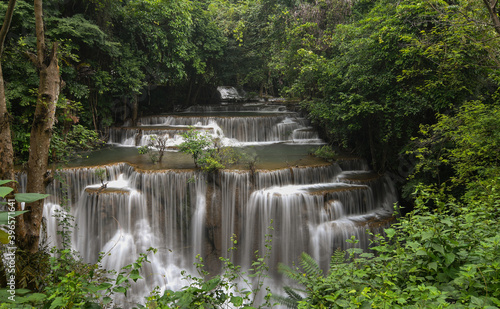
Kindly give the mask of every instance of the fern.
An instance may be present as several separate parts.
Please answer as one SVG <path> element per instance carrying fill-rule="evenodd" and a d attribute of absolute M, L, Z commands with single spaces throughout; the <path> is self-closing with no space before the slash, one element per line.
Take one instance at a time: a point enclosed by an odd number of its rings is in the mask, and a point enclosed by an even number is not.
<path fill-rule="evenodd" d="M 286 306 L 287 308 L 291 308 L 293 309 L 298 308 L 298 302 L 295 300 L 285 296 L 279 295 L 272 295 L 272 299 L 276 301 L 282 305 Z"/>
<path fill-rule="evenodd" d="M 291 299 L 297 302 L 303 299 L 303 297 L 295 291 L 297 290 L 288 286 L 285 286 L 284 289 L 286 293 L 289 297 Z"/>
<path fill-rule="evenodd" d="M 313 258 L 309 255 L 307 253 L 303 252 L 301 255 L 300 264 L 305 273 L 307 277 L 314 278 L 323 276 L 323 272 L 314 258 Z"/>
<path fill-rule="evenodd" d="M 293 269 L 287 265 L 280 263 L 278 266 L 278 271 L 283 274 L 290 279 L 297 282 L 301 284 L 305 284 L 308 280 L 302 276 L 298 268 L 294 269 Z"/>
<path fill-rule="evenodd" d="M 285 285 L 284 289 L 287 296 L 277 295 L 273 295 L 272 298 L 281 304 L 286 306 L 288 308 L 297 308 L 298 306 L 298 302 L 304 299 L 300 294 L 295 291 L 298 291 L 306 293 L 307 292 L 302 290 L 296 289 Z"/>
<path fill-rule="evenodd" d="M 346 261 L 345 255 L 346 255 L 345 251 L 343 251 L 339 249 L 337 249 L 333 254 L 331 257 L 330 264 L 330 268 L 329 272 L 333 269 L 334 269 L 339 265 L 344 264 Z"/>

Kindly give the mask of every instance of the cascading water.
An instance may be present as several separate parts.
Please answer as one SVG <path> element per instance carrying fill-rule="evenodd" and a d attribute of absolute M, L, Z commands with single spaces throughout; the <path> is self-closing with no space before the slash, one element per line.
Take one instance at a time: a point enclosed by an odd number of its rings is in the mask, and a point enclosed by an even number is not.
<path fill-rule="evenodd" d="M 58 181 L 53 182 L 48 189 L 52 196 L 46 205 L 47 235 L 54 243 L 58 241 L 54 219 L 49 216 L 65 202 L 76 222 L 71 243 L 87 262 L 96 262 L 100 252 L 107 253 L 102 261 L 103 266 L 117 270 L 133 261 L 150 247 L 158 248 L 158 252 L 143 270 L 146 283 L 135 286 L 128 301 L 138 302 L 157 286 L 163 289 L 178 289 L 187 284 L 181 280 L 181 269 L 192 272 L 196 254 L 202 254 L 209 272 L 217 272 L 220 266 L 218 256 L 229 257 L 235 262 L 247 267 L 251 265 L 256 249 L 262 254 L 267 233 L 272 235 L 272 249 L 269 264 L 274 275 L 276 262 L 293 263 L 303 251 L 318 259 L 322 267 L 326 267 L 333 250 L 348 248 L 346 240 L 354 236 L 359 240 L 358 247 L 368 248 L 369 239 L 366 229 L 376 230 L 391 217 L 396 195 L 389 178 L 371 174 L 362 160 L 345 159 L 332 164 L 310 156 L 310 149 L 322 143 L 305 119 L 281 106 L 256 105 L 238 105 L 242 112 L 235 106 L 203 108 L 205 115 L 200 115 L 200 108 L 174 115 L 142 117 L 137 127 L 126 126 L 113 129 L 110 141 L 115 160 L 127 162 L 96 166 L 92 157 L 79 163 L 83 167 L 62 169 Z M 181 134 L 187 130 L 190 125 L 218 137 L 223 143 L 253 151 L 256 159 L 254 169 L 240 168 L 229 169 L 210 175 L 195 169 L 189 156 L 173 151 L 166 154 L 163 165 L 154 165 L 127 151 L 132 146 L 145 145 L 148 136 L 154 134 L 167 137 L 173 147 L 182 141 Z M 228 253 L 233 235 L 240 241 L 236 252 Z"/>

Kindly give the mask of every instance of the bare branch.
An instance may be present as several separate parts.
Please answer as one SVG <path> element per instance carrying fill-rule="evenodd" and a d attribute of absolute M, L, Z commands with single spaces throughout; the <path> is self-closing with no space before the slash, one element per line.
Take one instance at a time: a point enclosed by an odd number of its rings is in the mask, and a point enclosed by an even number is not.
<path fill-rule="evenodd" d="M 37 67 L 42 67 L 43 62 L 45 58 L 45 37 L 44 33 L 43 12 L 43 5 L 42 0 L 34 0 L 35 22 L 36 31 L 37 45 Z"/>
<path fill-rule="evenodd" d="M 38 60 L 37 55 L 29 51 L 27 51 L 24 53 L 27 58 L 38 68 Z"/>

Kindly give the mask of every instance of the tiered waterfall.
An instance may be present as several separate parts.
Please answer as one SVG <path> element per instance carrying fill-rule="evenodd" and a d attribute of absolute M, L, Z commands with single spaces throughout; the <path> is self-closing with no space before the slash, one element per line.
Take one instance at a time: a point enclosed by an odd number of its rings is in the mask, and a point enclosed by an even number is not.
<path fill-rule="evenodd" d="M 116 163 L 99 163 L 91 157 L 80 162 L 80 166 L 63 168 L 58 179 L 49 186 L 51 196 L 46 203 L 45 215 L 48 223 L 45 233 L 54 246 L 58 243 L 56 219 L 50 216 L 64 205 L 75 218 L 75 229 L 72 235 L 72 245 L 87 262 L 96 262 L 100 252 L 107 253 L 102 262 L 104 267 L 117 269 L 132 262 L 150 247 L 159 249 L 142 271 L 146 282 L 134 287 L 135 301 L 139 301 L 155 287 L 177 289 L 187 284 L 181 280 L 181 268 L 192 272 L 196 254 L 202 255 L 210 272 L 217 272 L 220 266 L 218 256 L 226 256 L 245 267 L 250 265 L 256 250 L 264 253 L 266 234 L 272 234 L 272 248 L 269 263 L 272 274 L 277 262 L 292 264 L 302 252 L 308 252 L 325 268 L 334 249 L 347 247 L 346 240 L 354 236 L 359 240 L 358 246 L 367 248 L 369 241 L 366 230 L 379 228 L 391 217 L 396 195 L 389 178 L 370 173 L 361 159 L 343 158 L 332 164 L 307 155 L 312 149 L 323 143 L 316 133 L 298 113 L 288 111 L 285 106 L 258 104 L 195 108 L 180 114 L 143 117 L 135 127 L 129 124 L 111 129 L 110 142 Z M 254 152 L 256 160 L 256 170 L 239 166 L 208 174 L 195 169 L 190 157 L 174 150 L 189 125 L 220 138 L 225 145 L 230 145 Z M 165 137 L 171 147 L 160 165 L 155 165 L 137 154 L 136 147 L 147 144 L 153 134 Z M 233 234 L 238 240 L 237 251 L 228 254 Z M 106 175 L 106 188 L 102 188 L 99 174 Z"/>

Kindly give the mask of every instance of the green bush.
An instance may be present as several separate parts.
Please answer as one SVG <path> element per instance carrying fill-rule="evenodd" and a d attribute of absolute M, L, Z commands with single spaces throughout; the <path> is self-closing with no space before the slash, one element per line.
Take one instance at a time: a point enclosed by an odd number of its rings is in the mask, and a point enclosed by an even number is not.
<path fill-rule="evenodd" d="M 318 148 L 313 152 L 314 156 L 321 158 L 327 161 L 333 161 L 337 156 L 337 155 L 333 149 L 329 146 L 328 145 L 324 145 L 324 146 Z"/>
<path fill-rule="evenodd" d="M 220 140 L 209 135 L 196 130 L 191 126 L 189 130 L 181 136 L 186 140 L 178 146 L 180 151 L 191 155 L 194 161 L 196 167 L 200 167 L 202 170 L 212 173 L 225 168 L 238 162 L 239 162 L 241 156 L 234 148 L 222 146 Z"/>

